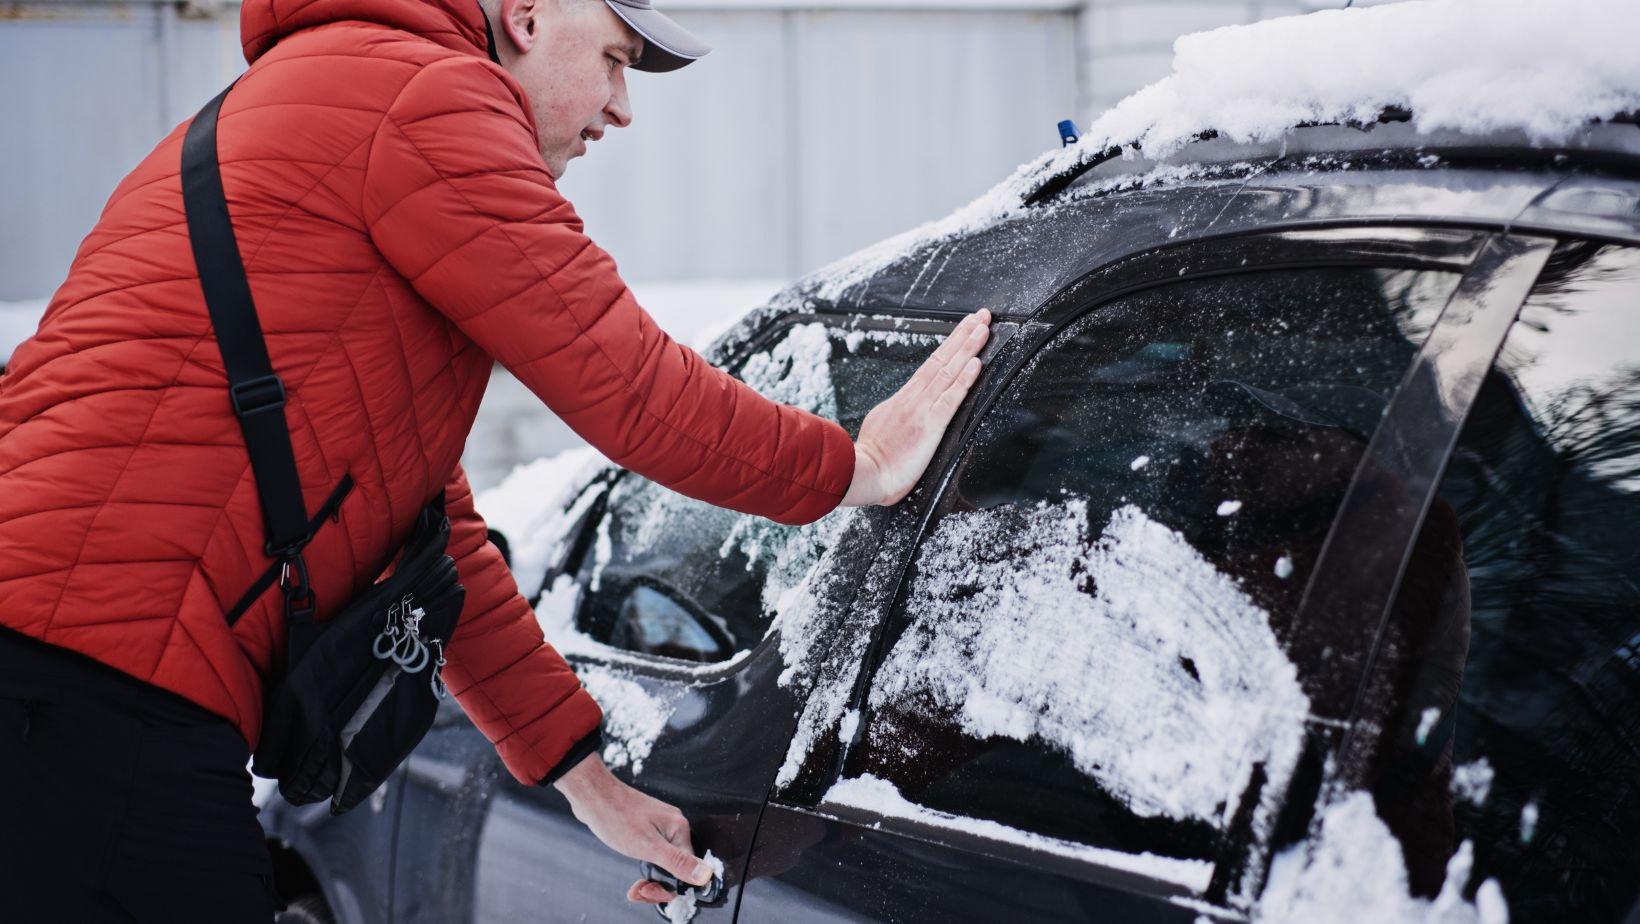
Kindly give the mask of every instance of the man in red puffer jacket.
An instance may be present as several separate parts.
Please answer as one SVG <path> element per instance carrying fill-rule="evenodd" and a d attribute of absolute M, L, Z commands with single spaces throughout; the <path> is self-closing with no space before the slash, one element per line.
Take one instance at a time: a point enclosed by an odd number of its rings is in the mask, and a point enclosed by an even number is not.
<path fill-rule="evenodd" d="M 672 70 L 707 48 L 640 0 L 389 0 L 244 0 L 241 25 L 249 68 L 223 103 L 217 141 L 228 207 L 273 364 L 289 392 L 285 411 L 308 511 L 349 474 L 357 485 L 306 550 L 321 621 L 378 578 L 429 498 L 446 489 L 455 558 L 467 598 L 444 668 L 449 687 L 522 784 L 553 782 L 606 845 L 704 882 L 682 814 L 616 781 L 595 753 L 601 712 L 542 634 L 478 516 L 457 459 L 497 360 L 611 460 L 684 494 L 790 524 L 808 523 L 842 504 L 895 503 L 911 489 L 978 370 L 987 316 L 968 319 L 908 385 L 869 416 L 856 446 L 837 425 L 764 399 L 670 340 L 640 308 L 554 183 L 605 129 L 629 124 L 625 70 Z M 269 566 L 257 493 L 189 247 L 178 172 L 185 124 L 176 129 L 118 186 L 40 324 L 0 378 L 0 832 L 0 904 L 9 920 L 268 920 L 268 864 L 243 768 L 260 732 L 265 685 L 284 662 L 281 595 L 248 593 Z M 634 885 L 632 899 L 666 900 L 663 889 Z M 224 614 L 248 606 L 231 628 Z"/>

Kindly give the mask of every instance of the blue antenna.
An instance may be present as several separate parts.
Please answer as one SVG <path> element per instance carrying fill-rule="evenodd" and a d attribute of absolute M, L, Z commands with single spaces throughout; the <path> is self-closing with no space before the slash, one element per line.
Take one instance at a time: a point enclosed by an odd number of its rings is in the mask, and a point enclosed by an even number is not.
<path fill-rule="evenodd" d="M 1067 147 L 1076 144 L 1079 140 L 1080 136 L 1080 132 L 1073 120 L 1068 119 L 1059 122 L 1057 127 L 1062 141 L 1062 145 Z"/>

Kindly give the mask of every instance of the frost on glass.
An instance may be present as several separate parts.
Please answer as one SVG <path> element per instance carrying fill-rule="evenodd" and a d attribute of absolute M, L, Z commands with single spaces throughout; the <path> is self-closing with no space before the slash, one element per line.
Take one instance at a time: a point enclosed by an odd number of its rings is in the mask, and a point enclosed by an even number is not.
<path fill-rule="evenodd" d="M 637 513 L 620 519 L 622 552 L 629 561 L 653 550 L 669 538 L 681 536 L 696 540 L 704 537 L 723 536 L 716 549 L 718 558 L 737 562 L 746 571 L 763 570 L 764 578 L 759 599 L 764 610 L 772 613 L 780 596 L 800 583 L 835 537 L 845 511 L 836 511 L 813 524 L 801 527 L 787 526 L 685 497 L 644 479 L 627 478 L 617 487 L 612 503 L 617 511 Z M 830 420 L 838 419 L 837 399 L 831 373 L 832 345 L 827 329 L 821 324 L 796 325 L 768 351 L 752 355 L 739 375 L 750 387 L 769 399 L 795 406 Z"/>
<path fill-rule="evenodd" d="M 1131 506 L 1118 509 L 1096 534 L 1083 500 L 953 514 L 924 545 L 907 608 L 910 622 L 876 676 L 869 703 L 883 719 L 871 727 L 878 749 L 891 748 L 905 718 L 927 712 L 952 718 L 968 736 L 1042 742 L 1069 755 L 1075 766 L 1139 816 L 1207 820 L 1222 828 L 1236 808 L 1255 764 L 1264 764 L 1270 794 L 1281 791 L 1297 760 L 1308 702 L 1264 612 L 1178 535 Z"/>
<path fill-rule="evenodd" d="M 688 498 L 642 478 L 630 475 L 620 478 L 610 492 L 608 514 L 599 521 L 576 579 L 583 591 L 570 603 L 578 630 L 606 646 L 703 663 L 719 663 L 756 645 L 789 608 L 802 610 L 813 602 L 795 591 L 807 583 L 847 523 L 850 511 L 838 510 L 810 525 L 788 526 Z M 762 396 L 836 421 L 853 432 L 868 410 L 907 380 L 938 338 L 899 330 L 841 330 L 809 322 L 788 328 L 743 363 L 736 374 Z M 637 639 L 646 629 L 671 619 L 669 625 L 686 629 L 659 646 Z M 696 641 L 673 644 L 687 634 Z"/>

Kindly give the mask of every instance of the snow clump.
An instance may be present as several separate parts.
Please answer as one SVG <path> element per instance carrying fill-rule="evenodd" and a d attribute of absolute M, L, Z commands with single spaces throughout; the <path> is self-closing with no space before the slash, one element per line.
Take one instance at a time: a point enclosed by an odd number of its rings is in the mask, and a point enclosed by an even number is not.
<path fill-rule="evenodd" d="M 1279 854 L 1272 863 L 1267 886 L 1253 913 L 1252 924 L 1310 924 L 1337 919 L 1341 909 L 1349 909 L 1350 920 L 1378 924 L 1507 924 L 1510 915 L 1498 881 L 1489 878 L 1478 889 L 1474 905 L 1464 900 L 1462 892 L 1473 868 L 1473 845 L 1466 841 L 1448 863 L 1446 879 L 1439 895 L 1431 902 L 1411 897 L 1401 846 L 1377 815 L 1370 793 L 1355 792 L 1327 807 L 1321 815 L 1319 834 Z"/>
<path fill-rule="evenodd" d="M 947 814 L 908 801 L 891 782 L 867 774 L 860 777 L 841 779 L 830 788 L 823 798 L 823 803 L 860 809 L 888 818 L 900 818 L 935 827 L 966 832 L 1047 852 L 1095 862 L 1102 866 L 1119 869 L 1186 886 L 1196 892 L 1205 891 L 1211 879 L 1212 863 L 1208 861 L 1179 859 L 1144 853 L 1133 854 L 1068 842 L 1006 826 L 994 821 Z"/>
<path fill-rule="evenodd" d="M 675 710 L 681 690 L 672 698 L 664 699 L 654 696 L 630 676 L 600 665 L 580 665 L 576 674 L 605 713 L 602 728 L 605 746 L 601 757 L 611 767 L 631 766 L 634 774 L 641 773 L 644 761 Z"/>

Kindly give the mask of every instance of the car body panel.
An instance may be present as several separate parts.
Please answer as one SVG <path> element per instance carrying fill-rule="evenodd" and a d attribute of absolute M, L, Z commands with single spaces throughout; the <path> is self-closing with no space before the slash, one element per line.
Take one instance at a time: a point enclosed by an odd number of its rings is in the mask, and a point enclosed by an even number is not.
<path fill-rule="evenodd" d="M 1103 265 L 1159 247 L 1249 232 L 1378 225 L 1530 230 L 1640 242 L 1640 182 L 1561 170 L 1491 168 L 1382 168 L 1367 164 L 1351 169 L 1319 163 L 1308 169 L 1301 165 L 1244 165 L 1240 173 L 1170 181 L 1128 190 L 1071 190 L 1063 199 L 1012 212 L 994 224 L 959 237 L 926 241 L 885 263 L 877 272 L 838 291 L 824 278 L 797 286 L 801 296 L 855 311 L 967 312 L 983 306 L 1002 316 L 1026 316 L 1070 283 Z"/>
<path fill-rule="evenodd" d="M 957 832 L 922 828 L 915 837 L 903 822 L 891 830 L 869 815 L 841 810 L 812 811 L 771 804 L 764 814 L 738 921 L 780 921 L 789 924 L 838 924 L 862 921 L 908 922 L 1083 921 L 1184 924 L 1198 920 L 1204 909 L 1195 903 L 1174 902 L 1166 894 L 1147 894 L 1132 887 L 1133 878 L 1092 871 L 1073 860 L 1057 865 L 1055 855 L 1023 849 L 998 850 L 998 844 Z M 1128 878 L 1125 888 L 1107 880 Z"/>
<path fill-rule="evenodd" d="M 1098 294 L 1199 274 L 1296 262 L 1468 267 L 1490 231 L 1549 232 L 1640 242 L 1640 183 L 1575 167 L 1379 163 L 1364 152 L 1357 158 L 1257 164 L 1123 188 L 1074 187 L 1059 199 L 952 238 L 922 242 L 845 285 L 823 279 L 802 281 L 718 342 L 714 358 L 722 362 L 797 315 L 941 317 L 988 307 L 1000 317 L 986 374 L 966 403 L 922 484 L 900 507 L 869 513 L 869 546 L 846 599 L 832 602 L 828 619 L 842 641 L 877 632 L 960 449 L 1014 370 Z M 727 902 L 701 911 L 696 921 L 1057 920 L 1181 921 L 1236 913 L 1181 897 L 1179 887 L 1084 863 L 824 804 L 823 796 L 841 766 L 842 743 L 833 724 L 803 754 L 796 780 L 778 789 L 774 782 L 814 684 L 779 682 L 790 667 L 777 632 L 738 663 L 715 669 L 637 658 L 572 658 L 579 670 L 617 668 L 672 711 L 640 774 L 618 771 L 645 791 L 680 806 L 693 824 L 697 853 L 709 848 L 726 861 Z M 343 921 L 645 920 L 653 911 L 621 906 L 637 865 L 597 845 L 555 790 L 520 787 L 506 775 L 488 742 L 462 718 L 442 722 L 389 784 L 398 836 L 397 861 L 379 826 L 274 803 L 263 824 L 310 862 Z M 1432 430 L 1412 421 L 1383 428 L 1370 454 L 1388 456 L 1417 448 L 1419 481 L 1393 519 L 1414 531 L 1451 444 L 1431 449 Z M 1457 336 L 1421 367 L 1441 432 L 1452 436 L 1469 401 L 1443 377 L 1496 352 L 1497 346 Z M 1324 778 L 1322 759 L 1339 741 L 1329 734 L 1313 737 L 1275 840 L 1250 874 L 1260 881 L 1271 850 L 1303 837 Z M 1329 694 L 1339 727 L 1348 719 L 1368 656 L 1358 652 Z M 1211 893 L 1222 899 L 1247 869 L 1221 862 Z M 851 704 L 862 699 L 869 670 L 831 680 L 852 685 Z M 874 639 L 865 643 L 865 664 L 880 657 Z M 1367 602 L 1381 611 L 1392 584 Z M 1406 553 L 1405 544 L 1387 543 L 1389 557 Z"/>
<path fill-rule="evenodd" d="M 390 902 L 392 858 L 402 795 L 400 770 L 357 808 L 339 817 L 329 815 L 327 802 L 295 807 L 275 794 L 258 815 L 268 837 L 296 854 L 318 882 L 339 924 L 387 924 L 391 919 Z"/>

